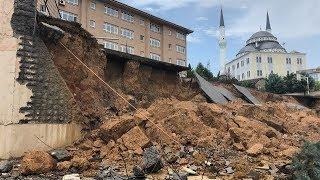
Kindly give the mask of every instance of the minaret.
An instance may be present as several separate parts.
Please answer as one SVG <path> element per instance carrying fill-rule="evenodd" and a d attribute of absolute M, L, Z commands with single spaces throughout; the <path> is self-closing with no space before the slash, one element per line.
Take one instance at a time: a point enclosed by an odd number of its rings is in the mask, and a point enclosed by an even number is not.
<path fill-rule="evenodd" d="M 271 28 L 269 16 L 268 12 L 267 11 L 267 16 L 266 27 L 266 31 L 270 32 L 271 34 L 272 29 Z"/>
<path fill-rule="evenodd" d="M 220 20 L 219 35 L 219 39 L 220 55 L 220 73 L 221 75 L 225 75 L 226 56 L 226 49 L 227 43 L 225 37 L 225 27 L 223 13 L 222 9 L 221 7 L 220 16 Z"/>

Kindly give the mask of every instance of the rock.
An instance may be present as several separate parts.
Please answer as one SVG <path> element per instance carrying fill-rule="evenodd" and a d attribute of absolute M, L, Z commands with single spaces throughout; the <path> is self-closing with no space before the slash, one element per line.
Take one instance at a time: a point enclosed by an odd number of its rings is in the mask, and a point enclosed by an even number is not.
<path fill-rule="evenodd" d="M 69 170 L 72 164 L 70 161 L 63 161 L 65 162 L 61 162 L 57 163 L 56 169 L 60 171 L 65 171 Z"/>
<path fill-rule="evenodd" d="M 163 164 L 159 153 L 155 147 L 153 146 L 149 148 L 146 148 L 143 155 L 144 167 L 145 168 L 143 168 L 146 173 L 155 173 L 159 171 L 163 168 Z"/>
<path fill-rule="evenodd" d="M 170 177 L 170 180 L 187 180 L 188 178 L 188 174 L 186 173 L 181 172 L 179 173 L 174 173 L 168 177 Z"/>
<path fill-rule="evenodd" d="M 119 143 L 123 143 L 125 147 L 129 149 L 130 150 L 135 150 L 139 148 L 144 147 L 148 144 L 149 144 L 150 140 L 149 139 L 144 133 L 138 126 L 137 126 L 133 128 L 121 137 L 118 141 Z"/>
<path fill-rule="evenodd" d="M 56 165 L 56 161 L 53 159 L 51 155 L 46 152 L 40 151 L 33 151 L 28 153 L 22 158 L 20 169 L 21 174 L 25 175 L 34 174 L 40 174 L 49 172 L 53 170 L 54 169 Z"/>
<path fill-rule="evenodd" d="M 263 160 L 257 168 L 256 166 L 256 169 L 261 170 L 269 170 L 270 168 L 269 163 L 264 161 Z"/>
<path fill-rule="evenodd" d="M 73 167 L 79 170 L 84 170 L 88 168 L 90 164 L 89 163 L 87 159 L 83 157 L 73 157 L 73 159 L 71 161 Z"/>
<path fill-rule="evenodd" d="M 0 180 L 1 178 L 8 179 L 9 179 L 10 175 L 11 177 L 10 173 L 3 173 L 1 174 L 0 175 Z M 13 179 L 15 179 L 14 177 Z"/>
<path fill-rule="evenodd" d="M 5 160 L 3 161 L 1 161 L 0 164 L 0 173 L 7 173 L 11 171 L 13 167 L 13 163 L 9 161 Z"/>
<path fill-rule="evenodd" d="M 246 151 L 248 154 L 248 155 L 252 156 L 256 156 L 262 153 L 262 152 L 264 148 L 263 144 L 257 143 L 259 144 L 255 144 Z"/>
<path fill-rule="evenodd" d="M 180 165 L 184 165 L 188 164 L 188 160 L 186 158 L 182 158 L 178 160 L 178 162 Z"/>
<path fill-rule="evenodd" d="M 245 147 L 241 144 L 243 143 L 234 143 L 233 146 L 234 149 L 238 151 L 245 151 Z"/>
<path fill-rule="evenodd" d="M 194 151 L 193 154 L 194 159 L 195 163 L 197 163 L 199 165 L 205 162 L 206 160 L 206 155 L 197 151 Z"/>
<path fill-rule="evenodd" d="M 80 180 L 80 175 L 78 174 L 71 174 L 63 176 L 62 180 Z"/>
<path fill-rule="evenodd" d="M 194 171 L 197 171 L 198 169 L 198 167 L 194 165 L 191 165 L 189 168 Z M 206 160 L 206 162 L 207 162 L 207 161 Z"/>
<path fill-rule="evenodd" d="M 58 162 L 65 161 L 69 161 L 72 157 L 70 153 L 66 150 L 61 149 L 59 150 L 55 150 L 50 153 L 52 157 L 56 159 Z"/>
<path fill-rule="evenodd" d="M 234 172 L 234 171 L 232 167 L 228 167 L 225 169 L 227 174 L 233 174 Z"/>
<path fill-rule="evenodd" d="M 184 167 L 181 169 L 190 175 L 196 175 L 197 173 L 197 172 L 187 167 Z"/>
<path fill-rule="evenodd" d="M 269 130 L 266 132 L 266 136 L 269 138 L 277 137 L 277 135 L 274 131 L 270 130 Z"/>
<path fill-rule="evenodd" d="M 106 168 L 108 169 L 101 170 L 103 171 L 99 173 L 97 177 L 97 179 L 106 180 L 125 180 L 128 178 L 124 177 L 123 177 L 116 172 L 110 167 Z"/>
<path fill-rule="evenodd" d="M 104 142 L 102 140 L 98 139 L 99 140 L 94 141 L 93 146 L 97 148 L 101 148 L 103 146 Z"/>
<path fill-rule="evenodd" d="M 168 154 L 166 158 L 167 162 L 171 164 L 176 162 L 177 161 L 179 157 L 176 155 L 171 153 L 169 154 Z"/>
<path fill-rule="evenodd" d="M 138 166 L 134 166 L 133 171 L 134 176 L 138 178 L 144 178 L 145 176 L 145 174 L 143 170 Z"/>

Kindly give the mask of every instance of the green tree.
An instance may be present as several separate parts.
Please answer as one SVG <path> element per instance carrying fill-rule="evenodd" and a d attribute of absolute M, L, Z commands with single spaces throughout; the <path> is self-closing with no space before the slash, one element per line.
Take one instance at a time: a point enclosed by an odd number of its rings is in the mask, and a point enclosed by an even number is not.
<path fill-rule="evenodd" d="M 202 63 L 199 63 L 196 68 L 195 71 L 201 76 L 205 79 L 209 81 L 213 81 L 214 79 L 213 73 L 207 68 L 202 65 Z"/>
<path fill-rule="evenodd" d="M 296 74 L 293 73 L 289 74 L 285 77 L 284 76 L 284 80 L 286 85 L 286 93 L 304 92 L 305 92 L 305 88 L 306 89 L 303 83 L 302 82 L 302 81 L 297 80 L 297 78 Z"/>
<path fill-rule="evenodd" d="M 316 143 L 305 142 L 304 146 L 302 148 L 301 152 L 294 157 L 293 160 L 292 166 L 293 174 L 293 179 L 300 180 L 309 180 L 320 179 L 320 142 Z"/>
<path fill-rule="evenodd" d="M 190 64 L 188 66 L 189 70 L 187 70 L 187 77 L 189 78 L 193 77 L 193 70 Z"/>
<path fill-rule="evenodd" d="M 266 83 L 265 88 L 267 92 L 269 92 L 273 93 L 280 94 L 286 93 L 286 85 L 284 80 L 283 79 L 283 78 L 276 74 L 270 74 L 268 78 L 266 79 Z"/>
<path fill-rule="evenodd" d="M 314 90 L 316 91 L 320 91 L 320 82 L 318 81 L 314 83 L 316 84 L 315 85 Z"/>

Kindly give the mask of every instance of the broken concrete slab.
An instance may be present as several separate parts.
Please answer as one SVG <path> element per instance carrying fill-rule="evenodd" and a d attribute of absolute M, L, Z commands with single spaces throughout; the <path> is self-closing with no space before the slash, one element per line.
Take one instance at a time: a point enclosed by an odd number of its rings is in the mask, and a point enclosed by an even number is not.
<path fill-rule="evenodd" d="M 261 102 L 253 96 L 247 88 L 240 86 L 234 84 L 234 87 L 244 96 L 246 100 L 255 105 L 261 105 Z"/>
<path fill-rule="evenodd" d="M 221 86 L 215 86 L 216 89 L 226 98 L 230 101 L 233 101 L 237 99 L 236 95 L 235 97 L 234 94 L 225 88 Z"/>
<path fill-rule="evenodd" d="M 201 90 L 202 90 L 210 101 L 219 104 L 227 104 L 228 102 L 228 100 L 220 93 L 218 89 L 209 82 L 207 81 L 203 78 L 197 73 L 196 72 L 194 73 L 197 81 L 199 85 Z"/>

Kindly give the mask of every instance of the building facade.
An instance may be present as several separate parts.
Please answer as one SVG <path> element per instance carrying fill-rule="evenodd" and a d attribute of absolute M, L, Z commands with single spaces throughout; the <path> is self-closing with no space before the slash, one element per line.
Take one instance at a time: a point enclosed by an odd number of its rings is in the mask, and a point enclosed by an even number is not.
<path fill-rule="evenodd" d="M 91 33 L 97 38 L 99 43 L 103 44 L 105 48 L 111 49 L 149 58 L 154 60 L 158 60 L 183 66 L 187 66 L 187 43 L 186 39 L 187 35 L 193 32 L 193 31 L 178 25 L 152 15 L 114 0 L 58 0 L 57 5 L 62 19 L 70 21 L 75 21 L 81 23 L 82 27 Z M 39 11 L 48 14 L 48 10 L 44 5 L 44 0 L 38 0 L 38 7 Z M 57 1 L 55 0 L 47 0 L 50 1 Z"/>
<path fill-rule="evenodd" d="M 271 74 L 277 74 L 281 76 L 286 76 L 287 74 L 294 73 L 306 69 L 306 54 L 294 51 L 289 52 L 280 44 L 275 36 L 271 32 L 271 27 L 269 18 L 269 14 L 267 14 L 266 31 L 259 31 L 253 34 L 246 42 L 246 46 L 241 49 L 236 56 L 236 58 L 226 64 L 226 70 L 228 75 L 235 78 L 240 81 L 249 80 L 255 79 L 266 78 Z"/>
<path fill-rule="evenodd" d="M 320 82 L 320 67 L 319 67 L 315 69 L 308 69 L 297 72 L 299 74 L 307 74 L 311 76 L 315 81 Z"/>

